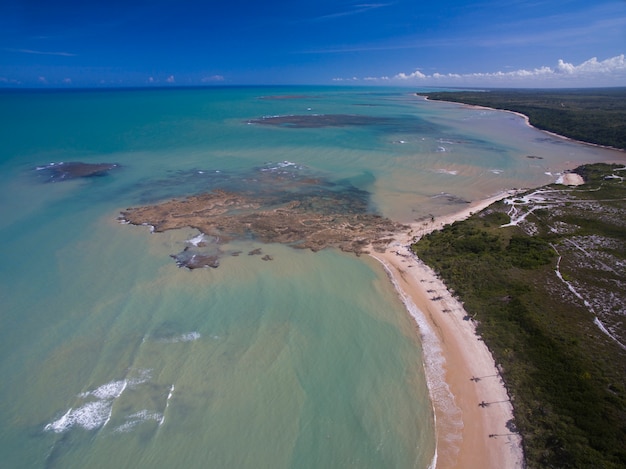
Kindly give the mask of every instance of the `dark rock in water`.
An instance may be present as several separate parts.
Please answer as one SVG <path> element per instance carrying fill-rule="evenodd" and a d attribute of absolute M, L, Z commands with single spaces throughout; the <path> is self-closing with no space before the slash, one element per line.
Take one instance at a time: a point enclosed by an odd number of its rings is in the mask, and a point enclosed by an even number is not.
<path fill-rule="evenodd" d="M 184 267 L 191 270 L 208 267 L 215 268 L 219 267 L 219 255 L 196 253 L 186 250 L 176 255 L 171 255 L 172 258 L 176 260 L 177 267 Z"/>
<path fill-rule="evenodd" d="M 361 126 L 382 124 L 387 123 L 387 119 L 361 115 L 339 114 L 314 114 L 310 115 L 293 115 L 271 116 L 248 120 L 248 123 L 296 128 L 342 127 L 349 126 Z"/>
<path fill-rule="evenodd" d="M 248 255 L 252 256 L 255 255 L 261 255 L 262 253 L 262 249 L 260 248 L 256 248 L 256 249 L 249 251 Z"/>
<path fill-rule="evenodd" d="M 467 200 L 457 196 L 453 194 L 445 193 L 441 193 L 431 197 L 432 200 L 436 200 L 438 199 L 447 204 L 468 204 L 471 203 Z"/>
<path fill-rule="evenodd" d="M 121 165 L 114 163 L 93 163 L 71 162 L 61 162 L 57 163 L 51 163 L 45 166 L 37 167 L 36 170 L 44 172 L 49 176 L 48 181 L 53 182 L 82 178 L 101 176 L 106 175 L 109 170 L 119 167 Z"/>
<path fill-rule="evenodd" d="M 422 119 L 412 116 L 389 117 L 383 116 L 374 116 L 358 114 L 307 114 L 303 115 L 279 115 L 267 116 L 248 120 L 247 124 L 253 124 L 298 129 L 314 128 L 369 127 L 376 127 L 380 129 L 386 129 L 393 132 L 415 132 L 416 128 L 425 129 L 429 124 L 425 123 Z"/>
<path fill-rule="evenodd" d="M 269 255 L 266 254 L 266 255 L 262 257 L 262 260 L 267 261 L 272 261 L 273 259 L 273 257 Z"/>

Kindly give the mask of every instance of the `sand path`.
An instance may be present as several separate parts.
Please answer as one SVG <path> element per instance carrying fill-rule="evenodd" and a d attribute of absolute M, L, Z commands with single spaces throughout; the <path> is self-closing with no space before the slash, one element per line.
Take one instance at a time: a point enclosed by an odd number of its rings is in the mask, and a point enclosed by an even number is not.
<path fill-rule="evenodd" d="M 399 235 L 384 253 L 372 252 L 372 256 L 382 263 L 408 309 L 416 320 L 424 349 L 424 362 L 436 420 L 437 453 L 435 467 L 440 468 L 468 468 L 495 469 L 524 467 L 520 436 L 507 428 L 507 422 L 513 418 L 512 407 L 490 351 L 476 334 L 474 324 L 461 305 L 451 294 L 431 269 L 422 262 L 410 251 L 409 246 L 415 236 L 419 237 L 453 222 L 464 218 L 513 193 L 507 192 L 472 204 L 460 212 L 423 223 L 414 223 L 411 232 Z"/>

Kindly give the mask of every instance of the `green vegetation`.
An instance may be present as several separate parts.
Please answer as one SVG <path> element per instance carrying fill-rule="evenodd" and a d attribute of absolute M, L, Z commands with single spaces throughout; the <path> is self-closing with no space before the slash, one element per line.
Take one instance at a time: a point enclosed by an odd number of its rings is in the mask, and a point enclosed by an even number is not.
<path fill-rule="evenodd" d="M 567 90 L 491 90 L 483 92 L 467 91 L 426 93 L 429 99 L 449 101 L 482 106 L 519 112 L 528 116 L 531 123 L 535 127 L 557 133 L 580 141 L 626 149 L 626 88 L 608 88 L 602 89 Z"/>
<path fill-rule="evenodd" d="M 626 468 L 626 352 L 619 342 L 626 343 L 626 328 L 622 320 L 626 311 L 626 193 L 625 172 L 612 165 L 589 165 L 577 169 L 587 183 L 575 189 L 555 185 L 529 192 L 495 204 L 465 221 L 455 223 L 425 237 L 413 245 L 414 252 L 434 269 L 463 302 L 467 313 L 477 321 L 478 331 L 496 359 L 514 405 L 515 425 L 522 436 L 527 468 Z M 502 227 L 513 218 L 530 212 L 518 225 Z M 609 337 L 593 322 L 598 317 L 614 337 Z M 586 304 L 570 290 L 570 285 L 586 300 Z M 558 277 L 555 270 L 560 272 L 564 280 Z"/>

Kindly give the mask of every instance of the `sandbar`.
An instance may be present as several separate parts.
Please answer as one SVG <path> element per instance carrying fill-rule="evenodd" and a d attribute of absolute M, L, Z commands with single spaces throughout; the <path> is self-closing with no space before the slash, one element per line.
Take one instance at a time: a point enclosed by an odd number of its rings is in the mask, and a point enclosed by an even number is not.
<path fill-rule="evenodd" d="M 455 221 L 464 219 L 514 192 L 505 192 L 470 205 L 455 214 L 412 224 L 411 231 L 400 233 L 384 252 L 371 251 L 370 255 L 383 264 L 410 313 L 415 317 L 424 347 L 424 362 L 434 409 L 437 446 L 434 467 L 441 468 L 524 468 L 521 438 L 512 426 L 513 410 L 508 394 L 490 351 L 476 333 L 475 325 L 460 303 L 451 293 L 433 271 L 412 253 L 409 246 L 416 239 Z"/>

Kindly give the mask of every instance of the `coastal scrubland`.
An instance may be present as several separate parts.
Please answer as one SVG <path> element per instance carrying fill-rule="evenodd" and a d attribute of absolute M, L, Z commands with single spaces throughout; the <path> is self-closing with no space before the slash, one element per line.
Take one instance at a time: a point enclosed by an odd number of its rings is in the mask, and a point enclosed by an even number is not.
<path fill-rule="evenodd" d="M 476 321 L 478 334 L 492 352 L 514 407 L 514 421 L 509 424 L 509 430 L 522 434 L 526 467 L 611 468 L 626 467 L 626 308 L 626 169 L 615 165 L 595 164 L 576 168 L 586 183 L 575 188 L 556 184 L 514 195 L 497 203 L 461 222 L 456 222 L 422 238 L 411 247 L 421 259 L 433 268 L 464 305 L 468 321 Z"/>
<path fill-rule="evenodd" d="M 498 90 L 419 93 L 425 95 L 430 99 L 456 102 L 518 112 L 528 116 L 530 123 L 535 127 L 585 142 L 622 149 L 626 149 L 626 88 L 603 88 L 597 89 L 542 90 Z"/>

